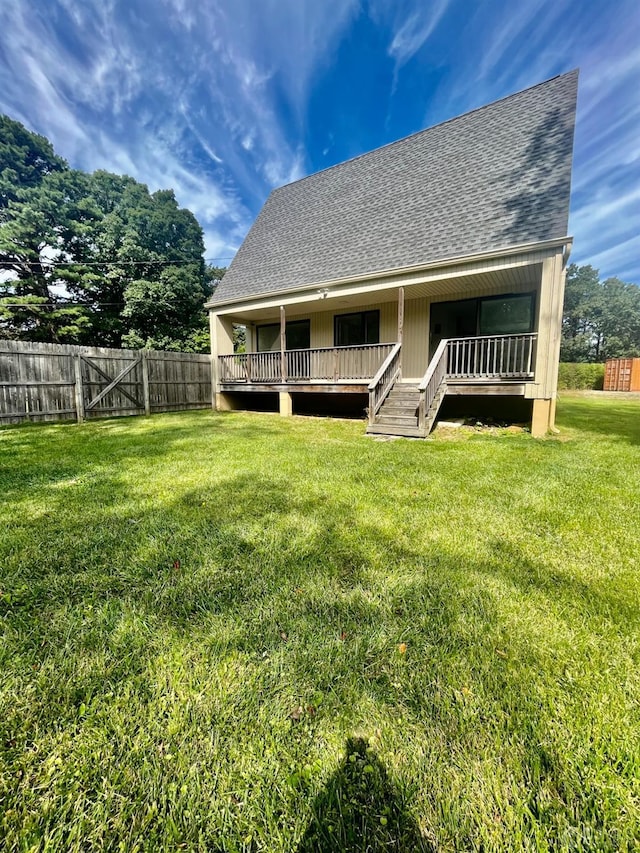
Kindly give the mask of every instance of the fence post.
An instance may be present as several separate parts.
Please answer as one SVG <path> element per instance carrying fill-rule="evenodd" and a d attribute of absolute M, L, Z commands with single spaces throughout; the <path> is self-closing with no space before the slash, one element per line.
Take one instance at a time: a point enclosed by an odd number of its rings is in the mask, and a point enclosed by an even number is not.
<path fill-rule="evenodd" d="M 75 402 L 77 419 L 78 423 L 82 423 L 85 418 L 82 375 L 82 358 L 79 354 L 74 357 L 75 387 Z"/>
<path fill-rule="evenodd" d="M 142 376 L 143 394 L 143 400 L 146 417 L 151 414 L 150 400 L 149 381 L 148 352 L 144 350 L 141 351 Z"/>

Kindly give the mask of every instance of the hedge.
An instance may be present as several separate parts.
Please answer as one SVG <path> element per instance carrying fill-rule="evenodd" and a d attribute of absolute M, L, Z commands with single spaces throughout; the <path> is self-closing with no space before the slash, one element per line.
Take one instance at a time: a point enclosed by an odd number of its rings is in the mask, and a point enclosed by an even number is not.
<path fill-rule="evenodd" d="M 601 363 L 559 363 L 558 388 L 561 390 L 603 390 L 605 365 Z"/>

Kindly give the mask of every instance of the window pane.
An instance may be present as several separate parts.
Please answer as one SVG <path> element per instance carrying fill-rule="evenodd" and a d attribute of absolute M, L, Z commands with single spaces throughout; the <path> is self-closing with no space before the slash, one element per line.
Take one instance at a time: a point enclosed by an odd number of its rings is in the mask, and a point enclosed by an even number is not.
<path fill-rule="evenodd" d="M 361 342 L 362 334 L 362 318 L 360 314 L 341 315 L 335 318 L 335 345 L 340 346 L 348 346 Z"/>
<path fill-rule="evenodd" d="M 303 320 L 301 321 L 293 321 L 286 324 L 286 347 L 288 350 L 295 349 L 308 349 L 310 346 L 310 320 Z"/>
<path fill-rule="evenodd" d="M 310 347 L 310 320 L 304 320 L 302 321 L 294 321 L 286 323 L 286 349 L 301 349 Z M 257 348 L 258 352 L 274 351 L 280 351 L 280 324 L 271 324 L 257 327 Z"/>
<path fill-rule="evenodd" d="M 355 346 L 367 343 L 379 343 L 379 311 L 358 312 L 342 315 L 336 315 L 334 319 L 334 342 L 336 346 Z"/>
<path fill-rule="evenodd" d="M 279 337 L 280 333 L 280 324 L 271 324 L 273 325 L 257 326 L 257 348 L 258 352 L 277 351 L 280 349 Z"/>
<path fill-rule="evenodd" d="M 379 311 L 369 311 L 364 315 L 365 327 L 364 343 L 371 344 L 379 343 Z"/>
<path fill-rule="evenodd" d="M 480 335 L 528 333 L 533 329 L 533 294 L 482 300 L 480 306 Z"/>

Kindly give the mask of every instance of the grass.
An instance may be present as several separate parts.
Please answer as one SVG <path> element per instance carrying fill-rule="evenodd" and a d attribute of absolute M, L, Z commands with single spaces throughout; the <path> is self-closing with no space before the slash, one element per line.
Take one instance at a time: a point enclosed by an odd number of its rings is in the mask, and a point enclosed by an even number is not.
<path fill-rule="evenodd" d="M 443 434 L 430 441 L 375 442 L 364 437 L 362 423 L 203 412 L 65 425 L 28 426 L 0 431 L 0 847 L 7 851 L 313 851 L 366 850 L 599 851 L 636 849 L 640 820 L 639 547 L 638 527 L 640 402 L 566 396 L 559 406 L 560 437 L 534 441 L 527 435 Z"/>

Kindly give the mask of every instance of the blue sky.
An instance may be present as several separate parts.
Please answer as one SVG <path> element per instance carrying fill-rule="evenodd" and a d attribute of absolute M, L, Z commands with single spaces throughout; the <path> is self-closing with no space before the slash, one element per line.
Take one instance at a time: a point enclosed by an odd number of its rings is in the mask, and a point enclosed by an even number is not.
<path fill-rule="evenodd" d="M 421 0 L 0 0 L 0 110 L 47 137 L 73 167 L 127 173 L 154 189 L 172 187 L 180 203 L 194 211 L 204 228 L 208 257 L 227 265 L 271 189 L 477 107 L 575 67 L 581 67 L 574 163 L 570 232 L 575 238 L 572 260 L 597 266 L 602 274 L 640 283 L 640 4 L 635 0 Z"/>

